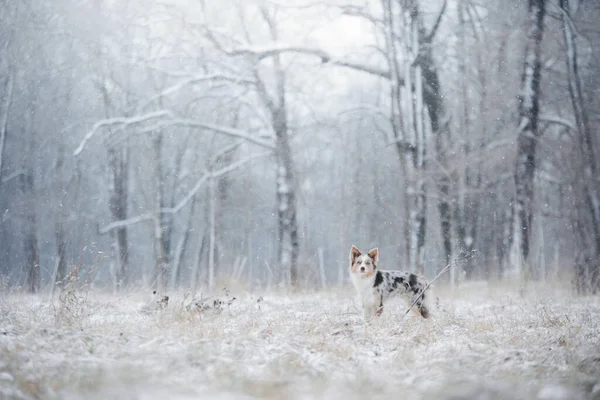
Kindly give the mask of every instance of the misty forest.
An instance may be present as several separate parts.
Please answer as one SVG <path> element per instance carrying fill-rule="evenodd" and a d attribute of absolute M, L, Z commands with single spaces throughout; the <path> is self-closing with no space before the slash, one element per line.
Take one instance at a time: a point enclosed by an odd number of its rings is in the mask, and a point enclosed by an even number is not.
<path fill-rule="evenodd" d="M 72 272 L 115 289 L 140 283 L 156 286 L 214 287 L 221 280 L 235 278 L 253 286 L 266 284 L 317 285 L 341 284 L 345 278 L 349 245 L 379 246 L 385 265 L 434 275 L 462 251 L 478 251 L 478 255 L 455 272 L 455 279 L 502 279 L 511 273 L 523 279 L 571 278 L 582 293 L 597 290 L 600 249 L 600 185 L 597 168 L 600 78 L 597 47 L 600 6 L 594 1 L 501 2 L 335 1 L 300 4 L 296 2 L 153 2 L 63 1 L 49 3 L 29 0 L 2 5 L 1 210 L 2 276 L 8 285 L 23 285 L 32 291 L 60 283 Z"/>
<path fill-rule="evenodd" d="M 463 352 L 489 352 L 483 362 L 509 382 L 531 375 L 540 385 L 523 387 L 523 398 L 544 398 L 544 378 L 562 377 L 577 385 L 566 398 L 600 394 L 600 384 L 586 381 L 600 370 L 600 349 L 594 336 L 600 317 L 600 35 L 600 3 L 594 0 L 93 0 L 0 0 L 0 311 L 0 328 L 5 330 L 0 352 L 13 361 L 0 362 L 0 398 L 64 398 L 63 387 L 76 394 L 100 391 L 96 385 L 162 377 L 158 364 L 134 379 L 107 377 L 99 384 L 82 365 L 68 369 L 77 383 L 57 381 L 48 361 L 40 373 L 12 348 L 45 322 L 57 328 L 99 326 L 107 336 L 119 331 L 136 343 L 135 352 L 121 343 L 122 350 L 142 359 L 159 351 L 173 362 L 201 369 L 218 393 L 224 387 L 257 396 L 333 398 L 342 375 L 382 354 L 381 368 L 396 377 L 378 393 L 385 398 L 396 384 L 417 389 L 418 396 L 439 389 L 433 362 L 442 340 Z M 354 303 L 347 258 L 353 244 L 365 251 L 378 246 L 382 269 L 405 270 L 437 281 L 437 325 L 427 325 L 412 316 L 398 329 L 405 305 L 390 306 L 367 336 Z M 216 350 L 197 342 L 205 361 L 174 356 L 174 330 L 242 357 L 234 373 L 200 367 Z M 404 335 L 429 355 L 400 373 L 391 350 Z M 252 363 L 262 364 L 268 377 L 289 378 L 292 384 L 266 386 L 252 374 Z M 103 342 L 94 348 L 126 370 L 128 363 Z M 531 337 L 533 327 L 546 327 L 557 342 L 540 344 Z M 151 299 L 140 316 L 135 302 L 154 290 L 171 298 Z M 336 365 L 340 378 L 315 379 L 323 365 Z M 470 347 L 493 329 L 497 346 Z M 142 338 L 130 320 L 137 318 L 156 335 Z M 271 337 L 304 350 L 263 346 Z M 449 355 L 438 376 L 449 377 L 455 367 Z M 319 335 L 338 342 L 314 350 Z M 364 352 L 348 360 L 344 344 Z M 304 392 L 306 375 L 322 383 Z M 374 394 L 348 385 L 346 395 Z M 332 320 L 320 318 L 321 307 L 331 307 Z M 403 344 L 401 360 L 418 356 Z M 226 332 L 233 338 L 227 346 L 216 339 Z M 486 320 L 492 313 L 512 326 L 510 334 L 497 318 Z M 227 313 L 246 316 L 234 323 L 225 319 Z M 379 351 L 369 347 L 373 337 L 380 337 Z M 195 302 L 206 295 L 220 296 L 220 300 Z M 557 345 L 551 362 L 541 356 Z M 477 385 L 490 376 L 478 371 Z M 56 336 L 56 348 L 70 345 Z M 265 350 L 256 357 L 247 346 Z M 254 341 L 242 349 L 235 346 L 244 340 Z M 200 332 L 187 332 L 202 320 Z M 233 362 L 215 355 L 221 366 Z M 519 301 L 527 307 L 516 316 Z"/>

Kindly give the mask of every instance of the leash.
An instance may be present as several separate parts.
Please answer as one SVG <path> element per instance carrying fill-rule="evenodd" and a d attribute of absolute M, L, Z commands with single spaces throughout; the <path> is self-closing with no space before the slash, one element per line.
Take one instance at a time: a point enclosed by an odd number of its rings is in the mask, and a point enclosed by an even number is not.
<path fill-rule="evenodd" d="M 427 289 L 443 274 L 456 266 L 461 262 L 467 261 L 475 256 L 478 251 L 474 249 L 470 251 L 461 250 L 459 254 L 455 256 L 453 260 L 442 269 L 432 281 L 428 283 L 423 291 L 418 295 L 404 314 L 401 318 L 402 319 L 409 313 L 414 306 L 424 294 Z"/>

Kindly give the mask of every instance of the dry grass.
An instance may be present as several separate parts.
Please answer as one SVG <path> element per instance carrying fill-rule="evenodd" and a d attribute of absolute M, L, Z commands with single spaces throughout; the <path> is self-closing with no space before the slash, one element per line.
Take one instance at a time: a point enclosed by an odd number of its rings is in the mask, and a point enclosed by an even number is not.
<path fill-rule="evenodd" d="M 307 398 L 500 399 L 561 399 L 600 398 L 600 298 L 575 298 L 558 286 L 542 285 L 531 287 L 523 300 L 512 286 L 476 283 L 460 287 L 453 296 L 444 286 L 436 290 L 443 304 L 431 321 L 411 315 L 399 320 L 406 307 L 401 301 L 387 303 L 383 316 L 367 326 L 360 317 L 350 288 L 319 293 L 274 293 L 250 294 L 239 291 L 223 299 L 237 298 L 214 309 L 213 298 L 205 301 L 212 306 L 199 311 L 183 293 L 170 293 L 169 306 L 161 311 L 144 294 L 130 293 L 116 297 L 100 293 L 70 293 L 53 299 L 17 294 L 6 295 L 0 299 L 0 399 L 100 399 L 111 398 L 144 399 L 240 398 L 293 399 Z"/>

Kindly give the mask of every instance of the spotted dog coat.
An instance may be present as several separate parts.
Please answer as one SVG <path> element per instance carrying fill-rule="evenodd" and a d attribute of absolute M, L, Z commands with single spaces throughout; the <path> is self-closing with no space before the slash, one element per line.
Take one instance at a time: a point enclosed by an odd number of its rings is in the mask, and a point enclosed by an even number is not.
<path fill-rule="evenodd" d="M 378 269 L 378 248 L 374 248 L 366 254 L 362 254 L 358 248 L 352 246 L 350 254 L 350 274 L 351 280 L 361 300 L 365 319 L 369 319 L 376 315 L 380 315 L 383 310 L 383 300 L 391 296 L 400 295 L 404 296 L 411 305 L 416 300 L 414 308 L 423 318 L 428 318 L 430 314 L 427 304 L 429 294 L 424 291 L 428 283 L 426 279 L 411 272 L 390 270 L 386 271 Z"/>

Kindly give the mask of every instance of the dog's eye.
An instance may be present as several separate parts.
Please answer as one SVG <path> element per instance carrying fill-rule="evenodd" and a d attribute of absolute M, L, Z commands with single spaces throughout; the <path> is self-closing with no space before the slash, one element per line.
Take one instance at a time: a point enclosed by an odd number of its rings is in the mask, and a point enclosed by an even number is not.
<path fill-rule="evenodd" d="M 366 263 L 368 265 L 372 264 L 371 263 L 370 260 L 367 260 Z"/>

